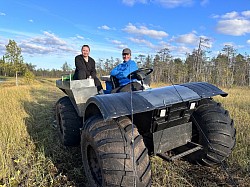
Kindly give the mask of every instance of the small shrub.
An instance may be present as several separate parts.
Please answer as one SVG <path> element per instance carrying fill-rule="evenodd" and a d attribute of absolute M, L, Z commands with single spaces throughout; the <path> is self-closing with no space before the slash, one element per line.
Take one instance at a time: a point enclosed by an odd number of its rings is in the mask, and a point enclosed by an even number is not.
<path fill-rule="evenodd" d="M 34 82 L 35 78 L 35 76 L 31 71 L 27 70 L 24 75 L 25 81 L 27 84 L 30 84 Z"/>

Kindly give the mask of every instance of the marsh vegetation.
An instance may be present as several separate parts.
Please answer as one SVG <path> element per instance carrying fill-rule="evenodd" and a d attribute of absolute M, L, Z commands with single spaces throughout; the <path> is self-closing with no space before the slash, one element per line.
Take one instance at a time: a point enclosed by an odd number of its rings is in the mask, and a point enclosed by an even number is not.
<path fill-rule="evenodd" d="M 54 116 L 54 106 L 56 101 L 64 95 L 55 85 L 55 79 L 41 79 L 34 81 L 32 85 L 27 85 L 20 79 L 19 86 L 15 86 L 15 79 L 8 79 L 0 84 L 0 187 L 21 186 L 83 186 L 86 182 L 83 171 L 81 157 L 81 152 L 79 147 L 71 148 L 62 146 L 59 141 L 56 131 L 53 126 Z M 214 168 L 209 168 L 191 164 L 183 160 L 178 160 L 174 162 L 167 162 L 156 156 L 151 157 L 152 181 L 152 186 L 158 187 L 163 186 L 220 186 L 249 186 L 250 180 L 250 127 L 250 89 L 247 87 L 234 87 L 236 88 L 222 89 L 230 94 L 227 98 L 217 97 L 214 99 L 218 101 L 229 111 L 231 116 L 234 120 L 237 133 L 237 142 L 232 154 L 227 160 L 222 167 Z"/>

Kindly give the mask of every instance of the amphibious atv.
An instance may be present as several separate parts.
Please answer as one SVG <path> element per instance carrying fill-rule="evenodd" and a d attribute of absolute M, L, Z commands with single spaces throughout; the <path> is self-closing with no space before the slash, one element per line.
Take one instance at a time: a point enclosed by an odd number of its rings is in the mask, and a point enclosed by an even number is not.
<path fill-rule="evenodd" d="M 142 84 L 144 90 L 130 92 L 110 93 L 105 89 L 103 94 L 98 94 L 93 79 L 77 80 L 56 80 L 56 86 L 62 90 L 67 96 L 63 97 L 56 102 L 56 115 L 57 127 L 60 137 L 61 142 L 66 146 L 81 146 L 82 158 L 84 169 L 90 186 L 151 186 L 151 172 L 149 155 L 157 155 L 168 160 L 174 160 L 178 158 L 184 157 L 191 161 L 208 166 L 218 165 L 230 155 L 235 145 L 235 139 L 236 132 L 233 121 L 230 117 L 228 111 L 212 99 L 213 96 L 220 95 L 224 98 L 228 94 L 215 86 L 205 82 L 193 82 L 157 88 L 150 88 L 143 84 L 146 78 L 153 69 L 140 69 L 130 75 L 130 77 L 137 78 Z M 102 77 L 102 81 L 106 81 L 107 88 L 110 84 L 114 89 L 116 86 L 115 81 L 107 77 Z"/>

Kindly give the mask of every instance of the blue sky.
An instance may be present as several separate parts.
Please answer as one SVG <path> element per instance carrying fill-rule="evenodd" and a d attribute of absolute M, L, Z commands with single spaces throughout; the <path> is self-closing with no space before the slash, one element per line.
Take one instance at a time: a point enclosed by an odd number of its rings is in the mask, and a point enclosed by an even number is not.
<path fill-rule="evenodd" d="M 123 48 L 128 47 L 132 49 L 132 58 L 141 54 L 146 55 L 154 55 L 160 50 L 164 48 L 169 48 L 173 57 L 177 57 L 184 58 L 186 53 L 190 53 L 195 48 L 197 48 L 200 37 L 208 38 L 210 42 L 206 44 L 212 56 L 216 56 L 221 49 L 226 45 L 232 45 L 236 49 L 238 53 L 250 53 L 250 0 L 71 0 L 44 0 L 40 1 L 32 0 L 0 0 L 0 54 L 2 57 L 5 53 L 5 47 L 8 43 L 9 39 L 14 40 L 22 50 L 22 54 L 25 62 L 35 64 L 36 68 L 51 69 L 60 69 L 63 63 L 67 62 L 74 69 L 74 57 L 80 53 L 81 46 L 84 44 L 89 44 L 91 48 L 90 55 L 96 60 L 110 58 L 121 58 L 121 52 Z"/>

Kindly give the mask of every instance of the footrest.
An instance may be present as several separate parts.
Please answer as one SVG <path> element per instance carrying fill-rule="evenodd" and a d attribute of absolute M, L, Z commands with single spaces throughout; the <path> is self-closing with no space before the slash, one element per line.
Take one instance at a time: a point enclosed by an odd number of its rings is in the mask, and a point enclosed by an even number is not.
<path fill-rule="evenodd" d="M 199 150 L 203 149 L 204 148 L 200 145 L 192 142 L 188 142 L 189 146 L 191 144 L 192 146 L 196 146 L 194 147 L 189 149 L 178 154 L 173 156 L 169 156 L 165 154 L 157 154 L 164 159 L 171 161 L 173 161 L 180 158 L 190 154 Z"/>

